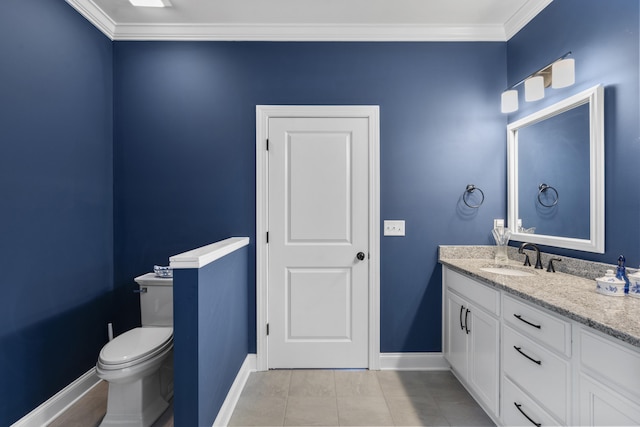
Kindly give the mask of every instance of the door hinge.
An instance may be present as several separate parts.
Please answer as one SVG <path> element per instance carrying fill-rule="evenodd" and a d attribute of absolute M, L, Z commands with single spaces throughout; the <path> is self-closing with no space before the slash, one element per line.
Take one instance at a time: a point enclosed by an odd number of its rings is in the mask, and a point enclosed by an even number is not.
<path fill-rule="evenodd" d="M 268 337 L 269 333 L 269 323 L 267 323 L 266 326 L 266 334 Z"/>
<path fill-rule="evenodd" d="M 269 139 L 266 139 L 266 149 L 268 152 L 269 148 Z"/>
<path fill-rule="evenodd" d="M 269 243 L 269 232 L 266 232 L 266 243 Z"/>

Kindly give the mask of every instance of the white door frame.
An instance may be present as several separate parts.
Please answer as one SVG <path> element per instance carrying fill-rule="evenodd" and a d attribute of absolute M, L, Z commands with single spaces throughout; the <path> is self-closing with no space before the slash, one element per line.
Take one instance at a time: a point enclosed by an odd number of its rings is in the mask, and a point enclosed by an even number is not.
<path fill-rule="evenodd" d="M 369 121 L 369 292 L 368 310 L 369 314 L 369 370 L 380 370 L 380 281 L 379 276 L 380 218 L 380 208 L 379 195 L 380 191 L 379 170 L 379 106 L 277 106 L 257 105 L 256 110 L 256 323 L 257 345 L 257 371 L 264 371 L 268 369 L 268 344 L 266 327 L 268 320 L 268 247 L 266 241 L 268 221 L 268 160 L 266 144 L 269 118 L 278 117 L 364 117 Z"/>

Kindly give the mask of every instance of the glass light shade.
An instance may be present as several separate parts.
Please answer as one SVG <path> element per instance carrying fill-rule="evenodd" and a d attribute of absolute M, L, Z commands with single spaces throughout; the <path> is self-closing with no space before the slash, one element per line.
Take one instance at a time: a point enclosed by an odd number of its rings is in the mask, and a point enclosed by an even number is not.
<path fill-rule="evenodd" d="M 501 109 L 502 113 L 508 113 L 513 112 L 518 110 L 518 91 L 514 89 L 510 90 L 507 90 L 502 93 L 501 98 Z"/>
<path fill-rule="evenodd" d="M 544 98 L 544 78 L 541 76 L 534 76 L 527 79 L 524 84 L 525 88 L 525 101 L 535 101 Z"/>
<path fill-rule="evenodd" d="M 575 82 L 575 62 L 573 58 L 568 58 L 555 62 L 552 66 L 552 88 L 561 88 L 573 85 Z"/>
<path fill-rule="evenodd" d="M 171 6 L 169 0 L 129 0 L 130 3 L 135 6 L 140 7 L 167 7 Z"/>

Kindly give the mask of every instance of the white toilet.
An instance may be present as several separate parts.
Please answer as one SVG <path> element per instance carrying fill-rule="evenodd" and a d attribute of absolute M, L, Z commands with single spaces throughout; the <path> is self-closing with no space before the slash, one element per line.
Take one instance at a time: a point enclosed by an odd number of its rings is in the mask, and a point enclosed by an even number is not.
<path fill-rule="evenodd" d="M 173 393 L 173 279 L 156 277 L 154 273 L 149 273 L 134 279 L 139 285 L 142 327 L 135 328 L 116 337 L 103 347 L 96 365 L 97 375 L 109 383 L 107 412 L 100 426 L 148 427 L 164 412 Z"/>

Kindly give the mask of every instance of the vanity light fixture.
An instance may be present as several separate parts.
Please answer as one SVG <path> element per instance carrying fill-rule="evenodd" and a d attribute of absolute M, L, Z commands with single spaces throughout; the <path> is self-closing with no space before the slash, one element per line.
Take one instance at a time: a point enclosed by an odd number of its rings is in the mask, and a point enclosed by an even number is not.
<path fill-rule="evenodd" d="M 562 88 L 570 86 L 575 83 L 575 62 L 573 58 L 567 58 L 554 62 L 552 65 L 552 88 Z"/>
<path fill-rule="evenodd" d="M 501 99 L 502 113 L 508 113 L 513 112 L 518 110 L 518 91 L 515 89 L 511 89 L 509 90 L 505 90 L 502 94 Z"/>
<path fill-rule="evenodd" d="M 129 2 L 133 5 L 137 7 L 170 7 L 171 3 L 167 0 L 129 0 Z"/>
<path fill-rule="evenodd" d="M 529 78 L 525 80 L 524 84 L 525 92 L 525 100 L 528 102 L 535 101 L 544 98 L 545 81 L 543 75 L 537 75 Z"/>
<path fill-rule="evenodd" d="M 504 113 L 510 113 L 518 110 L 518 92 L 516 88 L 524 83 L 525 100 L 529 102 L 538 100 L 544 98 L 544 89 L 550 86 L 553 88 L 561 88 L 570 86 L 575 83 L 575 62 L 573 58 L 567 58 L 572 52 L 568 52 L 554 61 L 506 89 L 502 94 L 501 99 L 501 111 Z"/>

